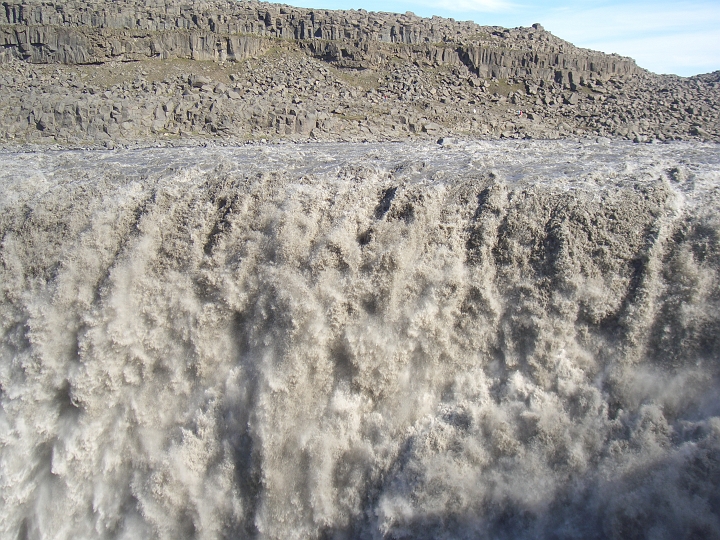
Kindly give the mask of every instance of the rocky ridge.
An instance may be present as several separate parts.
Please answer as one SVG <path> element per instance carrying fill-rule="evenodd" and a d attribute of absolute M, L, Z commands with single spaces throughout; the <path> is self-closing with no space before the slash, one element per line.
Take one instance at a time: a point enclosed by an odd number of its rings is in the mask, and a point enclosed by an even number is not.
<path fill-rule="evenodd" d="M 35 2 L 4 2 L 0 15 L 0 94 L 0 140 L 8 144 L 31 142 L 111 146 L 146 140 L 221 138 L 235 141 L 278 138 L 332 140 L 400 140 L 410 137 L 460 136 L 465 137 L 547 138 L 597 136 L 622 137 L 640 142 L 688 139 L 720 140 L 720 72 L 689 78 L 652 74 L 636 66 L 631 59 L 584 50 L 558 39 L 538 25 L 510 30 L 439 18 L 424 19 L 411 14 L 310 10 L 266 3 L 219 0 L 208 2 Z"/>

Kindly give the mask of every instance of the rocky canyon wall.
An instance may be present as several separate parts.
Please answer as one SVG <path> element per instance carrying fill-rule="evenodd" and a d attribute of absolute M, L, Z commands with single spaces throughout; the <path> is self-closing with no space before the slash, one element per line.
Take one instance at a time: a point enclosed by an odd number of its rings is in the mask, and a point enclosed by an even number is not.
<path fill-rule="evenodd" d="M 537 24 L 532 27 L 509 30 L 436 17 L 424 19 L 411 14 L 369 13 L 363 10 L 339 11 L 311 10 L 273 4 L 216 0 L 212 2 L 175 3 L 126 1 L 109 3 L 69 2 L 4 2 L 0 15 L 0 44 L 4 58 L 16 57 L 34 63 L 84 64 L 120 60 L 184 58 L 197 60 L 236 61 L 251 57 L 283 40 L 301 41 L 308 52 L 343 66 L 361 68 L 382 64 L 397 55 L 432 64 L 464 64 L 479 76 L 500 78 L 519 77 L 576 84 L 582 79 L 632 75 L 641 72 L 632 59 L 580 49 L 555 37 Z"/>

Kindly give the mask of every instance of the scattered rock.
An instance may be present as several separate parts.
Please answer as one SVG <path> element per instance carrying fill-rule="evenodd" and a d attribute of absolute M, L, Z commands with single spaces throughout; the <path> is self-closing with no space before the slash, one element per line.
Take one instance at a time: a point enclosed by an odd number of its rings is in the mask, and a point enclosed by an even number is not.
<path fill-rule="evenodd" d="M 437 144 L 443 147 L 450 148 L 457 145 L 457 139 L 452 137 L 443 137 L 439 139 L 438 138 Z"/>
<path fill-rule="evenodd" d="M 195 75 L 190 77 L 189 84 L 194 88 L 201 88 L 205 86 L 208 86 L 212 84 L 212 80 L 207 77 L 199 75 Z"/>
<path fill-rule="evenodd" d="M 438 132 L 442 129 L 441 125 L 433 122 L 429 122 L 429 123 L 423 125 L 422 130 L 422 131 L 432 135 Z"/>
<path fill-rule="evenodd" d="M 579 97 L 578 97 L 577 93 L 572 93 L 570 94 L 565 96 L 564 99 L 565 103 L 569 105 L 577 105 L 579 101 Z"/>
<path fill-rule="evenodd" d="M 699 126 L 693 126 L 690 130 L 690 134 L 696 136 L 708 139 L 712 138 L 711 137 L 710 133 L 706 131 L 706 130 Z"/>

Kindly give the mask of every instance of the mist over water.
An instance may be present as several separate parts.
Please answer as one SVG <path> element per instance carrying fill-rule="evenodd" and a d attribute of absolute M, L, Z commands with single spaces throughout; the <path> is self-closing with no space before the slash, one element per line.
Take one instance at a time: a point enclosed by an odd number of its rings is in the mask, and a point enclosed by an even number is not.
<path fill-rule="evenodd" d="M 0 154 L 0 538 L 184 538 L 598 538 L 720 538 L 720 154 L 716 145 L 546 142 L 462 142 L 451 148 L 414 144 L 298 145 Z"/>

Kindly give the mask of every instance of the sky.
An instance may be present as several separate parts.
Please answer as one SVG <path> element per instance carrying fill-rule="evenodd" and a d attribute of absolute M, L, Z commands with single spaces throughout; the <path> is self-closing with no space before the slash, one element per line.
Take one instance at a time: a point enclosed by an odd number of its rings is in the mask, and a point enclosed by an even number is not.
<path fill-rule="evenodd" d="M 720 70 L 720 0 L 702 1 L 634 0 L 618 1 L 556 0 L 543 2 L 532 0 L 279 0 L 293 6 L 323 9 L 365 9 L 369 11 L 405 12 L 411 11 L 420 16 L 427 17 L 434 15 L 462 20 L 471 20 L 481 25 L 501 26 L 510 28 L 531 25 L 538 22 L 555 35 L 578 46 L 631 57 L 640 66 L 656 73 L 669 73 L 686 76 Z"/>

